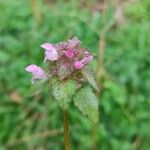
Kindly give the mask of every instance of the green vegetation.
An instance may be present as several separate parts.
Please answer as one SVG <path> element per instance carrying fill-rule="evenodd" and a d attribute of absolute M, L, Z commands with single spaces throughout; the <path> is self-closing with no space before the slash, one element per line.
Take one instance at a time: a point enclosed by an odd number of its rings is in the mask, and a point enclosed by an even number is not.
<path fill-rule="evenodd" d="M 99 115 L 100 121 L 95 135 L 92 132 L 92 125 L 90 121 L 74 108 L 72 103 L 69 113 L 69 118 L 71 134 L 71 145 L 72 149 L 87 150 L 91 148 L 97 142 L 96 150 L 148 150 L 150 146 L 150 71 L 150 10 L 150 4 L 149 0 L 139 0 L 122 2 L 123 8 L 123 22 L 121 18 L 114 19 L 114 15 L 118 5 L 114 3 L 109 3 L 105 6 L 101 3 L 95 0 L 91 1 L 87 0 L 78 1 L 74 0 L 60 0 L 56 1 L 44 0 L 0 0 L 0 56 L 0 150 L 27 150 L 31 149 L 38 150 L 43 150 L 52 149 L 56 150 L 63 149 L 62 120 L 62 113 L 60 109 L 53 100 L 48 92 L 38 96 L 30 98 L 25 97 L 27 90 L 30 86 L 30 80 L 31 76 L 25 72 L 24 68 L 29 64 L 35 63 L 39 65 L 43 58 L 43 51 L 39 46 L 45 42 L 51 42 L 53 43 L 68 39 L 73 36 L 77 36 L 83 41 L 83 45 L 88 47 L 95 55 L 96 60 L 98 60 L 98 66 L 95 61 L 92 66 L 99 69 L 96 72 L 98 84 L 101 89 L 99 96 L 99 107 L 100 113 Z M 97 59 L 100 50 L 100 60 Z M 98 46 L 100 42 L 102 46 Z"/>

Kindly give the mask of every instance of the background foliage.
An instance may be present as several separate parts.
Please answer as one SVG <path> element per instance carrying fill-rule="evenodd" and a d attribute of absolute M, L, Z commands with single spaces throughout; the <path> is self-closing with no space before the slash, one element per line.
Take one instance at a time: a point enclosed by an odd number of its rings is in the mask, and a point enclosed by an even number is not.
<path fill-rule="evenodd" d="M 104 1 L 106 2 L 95 0 L 83 0 L 79 1 L 73 0 L 59 0 L 55 1 L 47 0 L 0 0 L 0 70 L 0 150 L 27 150 L 63 149 L 62 122 L 62 115 L 61 111 L 50 96 L 48 91 L 34 98 L 25 98 L 25 94 L 30 85 L 30 80 L 31 76 L 26 73 L 24 69 L 28 64 L 33 63 L 41 65 L 43 58 L 43 52 L 40 46 L 43 42 L 58 42 L 76 35 L 82 40 L 84 45 L 88 47 L 95 55 L 98 61 L 98 54 L 100 51 L 100 60 L 93 64 L 99 73 L 98 83 L 101 87 L 101 91 L 99 97 L 100 122 L 97 128 L 96 134 L 92 134 L 92 125 L 89 120 L 84 117 L 71 105 L 69 113 L 69 117 L 71 132 L 71 137 L 72 149 L 87 150 L 85 149 L 120 150 L 148 150 L 150 146 L 150 90 L 150 58 L 150 4 L 149 0 L 132 0 Z M 98 145 L 94 149 L 96 141 Z"/>

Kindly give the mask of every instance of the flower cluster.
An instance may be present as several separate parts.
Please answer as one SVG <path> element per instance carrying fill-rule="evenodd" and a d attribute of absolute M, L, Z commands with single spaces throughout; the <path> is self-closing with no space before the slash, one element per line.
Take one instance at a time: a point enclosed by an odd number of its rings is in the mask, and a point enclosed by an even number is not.
<path fill-rule="evenodd" d="M 73 38 L 65 42 L 61 42 L 56 44 L 45 43 L 40 46 L 45 50 L 45 55 L 44 62 L 47 62 L 52 64 L 50 70 L 50 74 L 53 75 L 58 75 L 61 80 L 65 79 L 67 77 L 73 73 L 81 69 L 90 62 L 93 58 L 92 54 L 86 49 L 81 47 L 80 45 L 80 41 L 77 37 L 73 37 Z M 47 73 L 42 69 L 38 66 L 33 64 L 26 67 L 25 70 L 31 73 L 32 73 L 32 79 L 33 83 L 36 79 L 45 79 L 49 77 L 49 74 Z"/>

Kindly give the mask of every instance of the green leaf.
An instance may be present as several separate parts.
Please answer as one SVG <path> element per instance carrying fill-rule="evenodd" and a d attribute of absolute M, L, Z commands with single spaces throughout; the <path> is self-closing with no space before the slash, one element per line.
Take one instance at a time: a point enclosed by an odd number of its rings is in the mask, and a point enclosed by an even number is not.
<path fill-rule="evenodd" d="M 97 90 L 99 91 L 99 89 L 96 83 L 93 71 L 90 66 L 86 66 L 81 70 L 83 71 L 81 71 L 86 80 Z"/>
<path fill-rule="evenodd" d="M 90 87 L 84 87 L 80 89 L 79 90 L 76 94 L 73 100 L 76 107 L 80 108 L 79 109 L 83 114 L 84 115 L 88 117 L 93 123 L 98 123 L 98 119 L 99 121 L 98 116 L 99 116 L 98 113 L 99 115 L 98 110 L 98 102 L 97 98 Z"/>
<path fill-rule="evenodd" d="M 29 89 L 26 95 L 27 96 L 33 96 L 38 94 L 42 92 L 46 85 L 47 81 L 47 79 L 42 79 L 44 80 L 38 80 L 33 83 Z"/>
<path fill-rule="evenodd" d="M 69 104 L 72 99 L 72 98 L 75 93 L 77 88 L 76 81 L 71 79 L 63 81 L 61 81 L 58 79 L 54 78 L 54 80 L 53 78 L 51 83 L 52 89 L 52 94 L 60 107 L 64 110 L 66 110 L 69 106 Z"/>

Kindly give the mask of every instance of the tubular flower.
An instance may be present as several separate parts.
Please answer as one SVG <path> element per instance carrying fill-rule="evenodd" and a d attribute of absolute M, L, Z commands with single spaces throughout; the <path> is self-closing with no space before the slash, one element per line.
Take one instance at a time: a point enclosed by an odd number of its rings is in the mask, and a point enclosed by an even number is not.
<path fill-rule="evenodd" d="M 67 50 L 65 53 L 65 55 L 69 58 L 73 58 L 74 54 L 74 51 L 72 50 Z"/>
<path fill-rule="evenodd" d="M 75 69 L 80 69 L 85 65 L 80 61 L 77 61 L 77 63 L 76 61 L 74 65 Z"/>
<path fill-rule="evenodd" d="M 80 40 L 76 37 L 72 37 L 74 38 L 67 40 L 69 41 L 65 41 L 55 44 L 53 44 L 45 43 L 40 46 L 45 49 L 45 60 L 55 61 L 55 63 L 53 63 L 53 67 L 55 68 L 55 72 L 60 78 L 62 80 L 73 73 L 77 70 L 79 70 L 90 62 L 93 58 L 92 54 L 86 49 L 81 47 L 80 44 Z"/>
<path fill-rule="evenodd" d="M 33 64 L 28 66 L 25 68 L 26 71 L 32 73 L 32 82 L 33 82 L 37 79 L 46 79 L 47 77 L 46 73 L 42 70 L 42 68 L 36 65 Z"/>
<path fill-rule="evenodd" d="M 86 48 L 82 48 L 80 45 L 80 41 L 77 37 L 73 37 L 72 39 L 58 43 L 55 44 L 45 43 L 40 46 L 44 49 L 45 49 L 45 55 L 44 62 L 47 61 L 50 66 L 51 66 L 46 73 L 39 67 L 35 65 L 31 65 L 27 67 L 26 66 L 26 71 L 31 72 L 33 76 L 33 80 L 36 79 L 41 79 L 45 78 L 50 75 L 58 75 L 58 77 L 62 80 L 73 74 L 77 71 L 78 71 L 93 60 L 93 56 Z"/>
<path fill-rule="evenodd" d="M 58 53 L 53 45 L 48 43 L 45 43 L 40 46 L 45 49 L 45 57 L 44 61 L 48 60 L 53 61 L 57 60 L 59 56 Z"/>
<path fill-rule="evenodd" d="M 85 57 L 81 60 L 81 64 L 82 63 L 85 65 L 92 61 L 93 60 L 93 56 L 90 55 Z"/>

